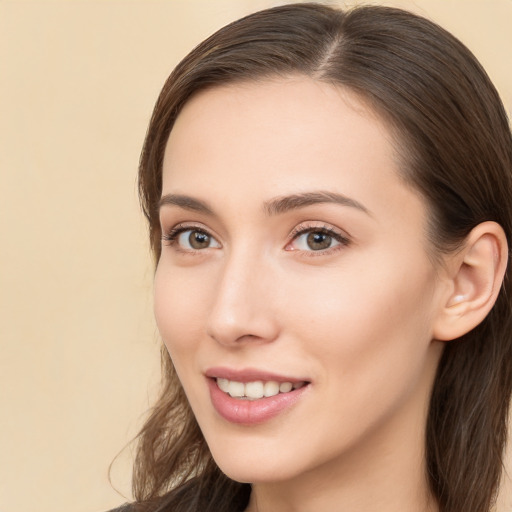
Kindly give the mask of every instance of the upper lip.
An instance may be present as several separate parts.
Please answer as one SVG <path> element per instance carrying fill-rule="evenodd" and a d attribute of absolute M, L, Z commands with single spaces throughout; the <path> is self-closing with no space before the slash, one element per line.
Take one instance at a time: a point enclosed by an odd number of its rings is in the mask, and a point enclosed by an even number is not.
<path fill-rule="evenodd" d="M 254 368 L 248 368 L 238 369 L 223 367 L 213 367 L 205 370 L 205 376 L 209 378 L 221 378 L 233 381 L 247 383 L 245 382 L 264 381 L 289 382 L 294 383 L 305 382 L 309 382 L 307 379 L 292 377 Z"/>

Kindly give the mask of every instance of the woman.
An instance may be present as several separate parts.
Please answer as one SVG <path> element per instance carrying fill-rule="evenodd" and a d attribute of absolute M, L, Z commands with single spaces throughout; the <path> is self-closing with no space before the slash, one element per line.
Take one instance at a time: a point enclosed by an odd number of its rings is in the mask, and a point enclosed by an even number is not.
<path fill-rule="evenodd" d="M 462 44 L 434 23 L 398 9 L 365 6 L 346 12 L 315 4 L 296 4 L 258 12 L 223 28 L 192 51 L 171 74 L 156 104 L 141 157 L 140 192 L 156 262 L 155 315 L 164 346 L 162 354 L 164 381 L 161 395 L 140 435 L 134 478 L 135 503 L 128 510 L 175 511 L 328 511 L 337 510 L 477 512 L 489 511 L 499 482 L 512 380 L 509 245 L 512 232 L 512 138 L 504 109 L 485 72 Z"/>

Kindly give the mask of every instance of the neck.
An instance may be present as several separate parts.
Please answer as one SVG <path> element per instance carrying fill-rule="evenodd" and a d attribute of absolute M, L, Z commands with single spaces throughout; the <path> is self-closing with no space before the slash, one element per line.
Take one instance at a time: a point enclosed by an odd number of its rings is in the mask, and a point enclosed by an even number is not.
<path fill-rule="evenodd" d="M 364 512 L 412 512 L 438 512 L 437 505 L 429 490 L 425 468 L 418 455 L 409 459 L 409 464 L 397 462 L 397 452 L 388 448 L 383 458 L 374 453 L 356 461 L 347 459 L 345 467 L 332 467 L 331 463 L 322 468 L 317 468 L 314 474 L 304 474 L 292 481 L 282 482 L 274 482 L 270 484 L 254 484 L 249 507 L 246 512 L 308 512 L 312 510 L 322 512 L 336 510 Z"/>

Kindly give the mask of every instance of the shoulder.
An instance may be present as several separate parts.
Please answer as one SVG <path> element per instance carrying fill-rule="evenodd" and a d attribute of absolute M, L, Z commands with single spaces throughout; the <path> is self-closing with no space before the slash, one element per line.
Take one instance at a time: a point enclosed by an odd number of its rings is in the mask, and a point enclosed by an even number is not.
<path fill-rule="evenodd" d="M 125 504 L 121 506 L 114 509 L 109 510 L 108 512 L 136 512 L 135 509 L 134 505 L 130 504 Z"/>
<path fill-rule="evenodd" d="M 169 508 L 169 504 L 161 498 L 152 502 L 138 503 L 127 503 L 106 512 L 170 512 L 175 509 Z"/>

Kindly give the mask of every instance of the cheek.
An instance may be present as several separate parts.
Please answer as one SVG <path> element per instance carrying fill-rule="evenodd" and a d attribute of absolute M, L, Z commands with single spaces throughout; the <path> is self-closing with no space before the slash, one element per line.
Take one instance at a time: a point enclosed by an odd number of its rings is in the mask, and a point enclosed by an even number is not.
<path fill-rule="evenodd" d="M 175 269 L 161 261 L 157 268 L 154 281 L 154 313 L 159 332 L 173 360 L 178 356 L 192 352 L 201 332 L 203 314 L 207 307 L 206 302 L 206 295 L 201 287 L 195 287 L 196 280 L 187 279 L 187 273 L 179 269 Z"/>
<path fill-rule="evenodd" d="M 376 378 L 400 374 L 399 368 L 420 367 L 431 339 L 431 316 L 434 273 L 424 255 L 398 260 L 395 253 L 386 262 L 385 251 L 380 251 L 379 265 L 372 265 L 373 259 L 350 262 L 345 266 L 312 276 L 304 275 L 300 281 L 294 280 L 293 289 L 288 289 L 288 296 L 293 298 L 287 316 L 289 324 L 295 324 L 296 335 L 303 345 L 304 350 L 322 359 L 330 370 L 325 378 L 336 379 L 342 374 L 350 375 L 352 381 L 364 379 L 366 375 L 373 374 Z"/>
<path fill-rule="evenodd" d="M 204 324 L 203 319 L 208 308 L 206 301 L 207 294 L 201 286 L 195 286 L 201 281 L 193 280 L 187 272 L 167 264 L 160 262 L 155 275 L 154 286 L 154 314 L 160 336 L 166 347 L 183 388 L 191 405 L 199 403 L 204 399 L 204 391 L 201 387 L 202 382 L 197 379 L 199 371 L 196 357 L 199 351 L 201 342 L 204 337 Z"/>
<path fill-rule="evenodd" d="M 327 446 L 321 438 L 314 449 L 328 457 L 333 446 L 342 446 L 372 430 L 411 401 L 411 397 L 423 395 L 429 374 L 429 366 L 431 292 L 433 277 L 427 267 L 409 265 L 408 269 L 414 273 L 415 279 L 404 279 L 402 272 L 369 268 L 353 272 L 342 272 L 327 279 L 315 279 L 316 286 L 306 280 L 302 280 L 302 292 L 297 288 L 289 293 L 294 298 L 294 339 L 300 344 L 305 360 L 313 361 L 318 390 L 322 397 L 311 416 L 317 423 L 314 428 L 326 430 L 326 425 L 332 425 L 325 436 L 332 435 L 332 444 Z M 404 265 L 397 267 L 406 271 Z"/>

